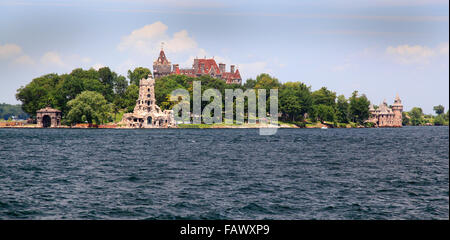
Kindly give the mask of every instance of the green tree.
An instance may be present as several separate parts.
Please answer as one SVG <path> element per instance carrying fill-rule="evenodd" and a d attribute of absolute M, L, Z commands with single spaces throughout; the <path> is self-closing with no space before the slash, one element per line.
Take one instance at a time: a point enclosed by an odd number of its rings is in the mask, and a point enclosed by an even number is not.
<path fill-rule="evenodd" d="M 369 115 L 369 108 L 370 102 L 364 94 L 360 96 L 358 95 L 358 91 L 354 91 L 351 96 L 349 100 L 349 109 L 350 119 L 354 122 L 361 124 L 366 120 L 368 119 Z"/>
<path fill-rule="evenodd" d="M 267 92 L 271 91 L 269 90 L 272 89 L 277 89 L 281 87 L 281 85 L 278 80 L 278 79 L 271 76 L 268 74 L 264 73 L 257 76 L 255 86 L 254 88 L 257 89 L 266 89 Z"/>
<path fill-rule="evenodd" d="M 252 79 L 247 79 L 245 83 L 243 84 L 243 88 L 246 89 L 254 89 L 256 84 L 256 80 Z"/>
<path fill-rule="evenodd" d="M 121 102 L 121 108 L 125 108 L 127 112 L 132 112 L 136 104 L 136 102 L 139 96 L 139 88 L 138 86 L 134 84 L 130 84 L 127 88 L 124 94 L 123 100 Z"/>
<path fill-rule="evenodd" d="M 190 78 L 184 75 L 170 75 L 155 80 L 155 93 L 156 103 L 160 106 L 162 110 L 171 109 L 171 108 L 174 104 L 170 101 L 169 102 L 170 97 L 170 93 L 174 90 L 179 89 L 187 89 L 188 83 L 190 79 Z"/>
<path fill-rule="evenodd" d="M 345 97 L 344 95 L 340 95 L 337 97 L 336 110 L 336 117 L 338 122 L 343 123 L 348 123 L 349 121 L 349 105 L 348 101 Z"/>
<path fill-rule="evenodd" d="M 58 84 L 61 78 L 56 74 L 49 74 L 33 79 L 30 83 L 25 86 L 20 87 L 17 91 L 16 95 L 16 99 L 22 102 L 22 109 L 31 116 L 35 116 L 36 111 L 47 106 L 58 107 L 58 103 L 55 94 L 58 93 L 54 90 Z"/>
<path fill-rule="evenodd" d="M 128 82 L 124 76 L 119 76 L 115 78 L 113 82 L 114 88 L 114 92 L 116 95 L 123 96 L 128 86 Z"/>
<path fill-rule="evenodd" d="M 434 106 L 433 109 L 436 113 L 438 115 L 440 115 L 444 113 L 444 106 L 440 105 L 436 106 Z"/>
<path fill-rule="evenodd" d="M 6 120 L 12 117 L 13 116 L 17 117 L 19 119 L 26 119 L 30 116 L 24 112 L 20 104 L 14 105 L 4 103 L 0 103 L 0 119 L 2 119 Z"/>
<path fill-rule="evenodd" d="M 410 118 L 408 114 L 406 113 L 408 112 L 402 112 L 402 125 L 405 126 L 410 125 Z"/>
<path fill-rule="evenodd" d="M 279 110 L 281 111 L 283 119 L 295 121 L 299 119 L 303 120 L 303 115 L 308 112 L 312 111 L 312 99 L 310 89 L 311 88 L 300 82 L 287 82 L 282 85 L 279 92 Z"/>
<path fill-rule="evenodd" d="M 149 74 L 151 74 L 151 71 L 147 68 L 142 67 L 138 67 L 133 70 L 134 71 L 128 70 L 128 79 L 130 80 L 130 84 L 133 84 L 139 86 L 139 81 L 143 78 L 147 79 Z"/>
<path fill-rule="evenodd" d="M 91 91 L 85 91 L 81 93 L 75 98 L 67 103 L 69 110 L 66 119 L 71 123 L 79 123 L 87 121 L 88 123 L 92 123 L 101 124 L 105 122 L 110 114 L 112 109 L 110 104 L 108 104 L 106 100 L 100 93 Z"/>
<path fill-rule="evenodd" d="M 314 106 L 315 105 L 319 105 L 321 104 L 334 107 L 335 106 L 336 94 L 336 93 L 329 90 L 326 87 L 322 87 L 322 88 L 316 91 L 312 92 L 311 96 L 312 96 Z"/>
<path fill-rule="evenodd" d="M 325 121 L 334 121 L 335 119 L 335 112 L 333 107 L 328 105 L 322 104 L 318 104 L 320 105 L 314 105 L 313 108 L 313 114 L 311 114 L 321 122 L 323 123 Z"/>
<path fill-rule="evenodd" d="M 439 115 L 434 118 L 434 125 L 439 126 L 441 126 L 445 124 L 445 120 L 442 114 Z"/>
<path fill-rule="evenodd" d="M 421 108 L 415 107 L 411 109 L 411 110 L 408 114 L 410 117 L 410 121 L 413 126 L 417 126 L 422 124 L 423 122 L 423 112 Z"/>
<path fill-rule="evenodd" d="M 267 96 L 266 105 L 266 112 L 270 112 L 270 90 L 273 89 L 278 89 L 281 87 L 281 83 L 279 82 L 277 78 L 273 77 L 268 74 L 264 73 L 262 73 L 256 77 L 255 89 L 265 89 L 266 91 L 266 98 Z M 258 96 L 258 93 L 255 94 Z"/>
<path fill-rule="evenodd" d="M 113 101 L 114 96 L 114 83 L 116 78 L 117 80 L 117 74 L 113 72 L 108 68 L 110 67 L 103 67 L 98 70 L 98 76 L 99 74 L 98 80 L 102 83 L 103 87 L 103 91 L 101 92 L 103 95 L 108 101 L 109 102 Z"/>

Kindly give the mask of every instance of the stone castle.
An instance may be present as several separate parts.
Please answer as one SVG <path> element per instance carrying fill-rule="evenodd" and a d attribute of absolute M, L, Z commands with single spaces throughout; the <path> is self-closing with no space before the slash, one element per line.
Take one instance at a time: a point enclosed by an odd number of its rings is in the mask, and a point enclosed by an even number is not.
<path fill-rule="evenodd" d="M 159 55 L 159 56 L 153 64 L 153 73 L 155 78 L 159 78 L 164 76 L 176 74 L 180 75 L 184 75 L 192 77 L 198 77 L 204 75 L 208 75 L 212 77 L 217 78 L 224 80 L 228 84 L 234 84 L 232 83 L 241 84 L 242 80 L 240 73 L 238 69 L 235 69 L 235 65 L 230 65 L 230 72 L 226 72 L 225 67 L 227 66 L 222 63 L 217 64 L 214 59 L 200 59 L 198 58 L 194 59 L 193 67 L 188 69 L 180 69 L 179 64 L 175 64 L 171 65 L 171 63 L 167 58 L 162 48 Z"/>
<path fill-rule="evenodd" d="M 387 104 L 385 99 L 376 110 L 372 104 L 369 107 L 369 111 L 370 115 L 367 121 L 374 123 L 376 127 L 402 127 L 402 116 L 403 106 L 400 99 L 398 95 L 397 95 L 394 101 L 394 103 L 390 108 Z"/>
<path fill-rule="evenodd" d="M 144 78 L 140 80 L 139 89 L 139 96 L 134 109 L 133 113 L 128 113 L 124 114 L 122 120 L 119 124 L 122 124 L 129 128 L 167 128 L 176 127 L 176 123 L 174 119 L 173 112 L 172 110 L 166 110 L 162 111 L 156 102 L 154 91 L 155 79 L 152 78 L 150 73 L 147 79 Z"/>

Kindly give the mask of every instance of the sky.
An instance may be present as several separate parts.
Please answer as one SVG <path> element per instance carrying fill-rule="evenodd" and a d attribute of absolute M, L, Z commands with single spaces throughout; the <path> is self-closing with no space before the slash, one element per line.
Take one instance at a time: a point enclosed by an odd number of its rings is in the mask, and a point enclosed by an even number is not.
<path fill-rule="evenodd" d="M 433 106 L 443 104 L 447 112 L 449 105 L 449 0 L 364 0 L 352 1 L 346 0 L 332 1 L 328 0 L 306 1 L 279 0 L 275 1 L 261 0 L 215 1 L 193 0 L 182 1 L 168 0 L 59 0 L 0 0 L 0 102 L 14 104 L 21 103 L 15 99 L 16 90 L 32 81 L 32 79 L 50 73 L 63 74 L 80 67 L 86 69 L 107 66 L 117 73 L 126 76 L 127 70 L 142 66 L 151 69 L 163 42 L 166 55 L 171 63 L 179 63 L 182 68 L 190 68 L 195 57 L 207 57 L 226 64 L 228 71 L 232 63 L 237 66 L 244 81 L 261 73 L 268 73 L 283 82 L 300 81 L 316 90 L 324 86 L 340 95 L 350 96 L 355 90 L 367 96 L 371 102 L 377 105 L 385 100 L 391 105 L 397 93 L 402 100 L 405 112 L 414 107 L 421 107 L 425 113 L 433 113 Z"/>

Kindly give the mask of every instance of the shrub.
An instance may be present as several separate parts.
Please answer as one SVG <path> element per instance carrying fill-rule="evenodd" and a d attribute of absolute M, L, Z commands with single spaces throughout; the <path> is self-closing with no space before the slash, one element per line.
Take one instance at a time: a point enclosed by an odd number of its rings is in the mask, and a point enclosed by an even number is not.
<path fill-rule="evenodd" d="M 306 123 L 301 121 L 292 122 L 295 124 L 295 125 L 301 128 L 305 128 L 306 127 Z"/>

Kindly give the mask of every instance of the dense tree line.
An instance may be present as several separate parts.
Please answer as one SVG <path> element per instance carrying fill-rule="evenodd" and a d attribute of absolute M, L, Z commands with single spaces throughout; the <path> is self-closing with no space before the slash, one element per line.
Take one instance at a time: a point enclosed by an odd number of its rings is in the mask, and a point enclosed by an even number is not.
<path fill-rule="evenodd" d="M 89 122 L 98 123 L 113 121 L 112 116 L 121 112 L 131 112 L 135 106 L 139 90 L 139 80 L 147 77 L 150 73 L 150 69 L 140 67 L 128 71 L 127 78 L 112 71 L 107 67 L 97 70 L 93 69 L 85 70 L 78 68 L 67 74 L 48 74 L 34 79 L 27 85 L 17 90 L 16 98 L 21 101 L 23 110 L 31 116 L 35 116 L 37 110 L 49 106 L 61 110 L 67 123 Z M 222 95 L 222 102 L 225 98 L 225 89 L 240 89 L 244 91 L 248 89 L 266 89 L 269 96 L 270 89 L 278 89 L 280 120 L 302 124 L 306 121 L 315 122 L 353 123 L 363 124 L 369 116 L 368 108 L 370 103 L 366 96 L 355 91 L 348 99 L 324 87 L 312 92 L 311 87 L 301 82 L 292 82 L 280 83 L 278 79 L 268 74 L 260 74 L 254 79 L 248 79 L 243 85 L 235 84 L 227 84 L 222 80 L 206 76 L 195 78 L 182 75 L 171 75 L 156 80 L 155 87 L 155 95 L 158 105 L 163 109 L 171 109 L 175 103 L 170 101 L 170 94 L 173 90 L 181 88 L 188 90 L 191 96 L 191 108 L 192 104 L 193 81 L 202 81 L 202 91 L 210 88 L 217 89 Z M 202 101 L 202 109 L 207 105 L 208 101 Z M 247 108 L 248 100 L 246 97 L 245 102 L 245 108 Z M 270 105 L 268 101 L 266 105 L 268 109 Z"/>
<path fill-rule="evenodd" d="M 0 103 L 0 119 L 7 120 L 14 118 L 19 119 L 26 119 L 30 116 L 28 114 L 23 111 L 20 104 L 14 105 L 4 103 Z"/>
<path fill-rule="evenodd" d="M 445 112 L 445 108 L 441 105 L 437 105 L 439 106 L 434 106 L 433 110 L 435 111 L 436 115 L 424 114 L 421 108 L 417 107 L 413 107 L 409 112 L 403 112 L 403 125 L 419 126 L 428 125 L 437 125 L 435 126 L 449 125 L 449 111 Z"/>
<path fill-rule="evenodd" d="M 28 84 L 22 87 L 17 90 L 16 98 L 22 102 L 22 108 L 25 112 L 34 117 L 37 110 L 49 106 L 61 110 L 63 114 L 63 119 L 66 119 L 73 123 L 81 121 L 81 119 L 73 118 L 67 118 L 72 106 L 68 103 L 83 92 L 88 91 L 99 93 L 104 100 L 111 106 L 111 112 L 117 112 L 121 109 L 132 109 L 138 96 L 138 87 L 133 84 L 129 85 L 126 78 L 111 71 L 108 67 L 98 69 L 98 71 L 94 69 L 84 70 L 80 68 L 74 69 L 71 73 L 59 75 L 57 74 L 48 74 L 34 79 Z M 134 71 L 129 71 L 128 76 L 134 79 L 142 76 L 139 68 Z M 87 119 L 88 122 L 96 120 L 94 119 Z"/>

